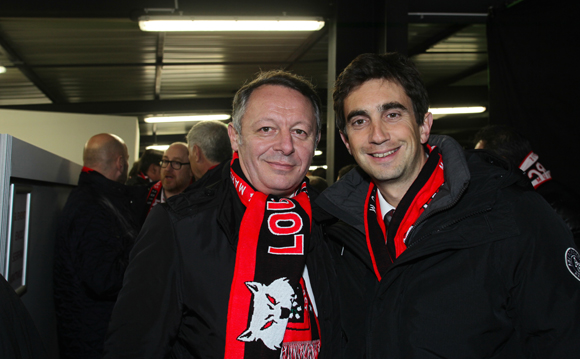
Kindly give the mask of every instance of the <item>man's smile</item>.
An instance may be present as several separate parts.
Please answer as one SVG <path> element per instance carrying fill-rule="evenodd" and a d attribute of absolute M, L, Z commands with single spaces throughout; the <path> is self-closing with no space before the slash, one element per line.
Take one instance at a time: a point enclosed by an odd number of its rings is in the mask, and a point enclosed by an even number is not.
<path fill-rule="evenodd" d="M 379 158 L 387 157 L 388 156 L 395 153 L 396 152 L 400 149 L 400 147 L 386 152 L 380 153 L 374 153 L 370 154 L 372 157 Z"/>

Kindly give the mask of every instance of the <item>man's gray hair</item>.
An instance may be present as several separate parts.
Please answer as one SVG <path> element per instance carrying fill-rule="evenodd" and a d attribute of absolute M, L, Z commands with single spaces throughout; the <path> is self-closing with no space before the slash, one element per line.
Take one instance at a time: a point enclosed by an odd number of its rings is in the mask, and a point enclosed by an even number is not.
<path fill-rule="evenodd" d="M 250 96 L 254 90 L 263 85 L 273 85 L 286 87 L 297 91 L 310 100 L 313 107 L 316 120 L 316 128 L 315 139 L 321 131 L 321 120 L 320 116 L 321 108 L 321 101 L 315 90 L 313 85 L 309 81 L 302 77 L 282 70 L 272 70 L 274 71 L 263 72 L 259 73 L 256 79 L 246 84 L 238 90 L 234 97 L 233 104 L 232 122 L 236 131 L 241 135 L 241 120 L 245 113 Z"/>
<path fill-rule="evenodd" d="M 190 151 L 192 150 L 194 145 L 197 145 L 202 151 L 208 160 L 215 163 L 219 163 L 232 158 L 232 149 L 227 129 L 227 125 L 219 121 L 209 120 L 211 121 L 202 121 L 195 124 L 190 130 L 187 135 L 187 145 Z"/>

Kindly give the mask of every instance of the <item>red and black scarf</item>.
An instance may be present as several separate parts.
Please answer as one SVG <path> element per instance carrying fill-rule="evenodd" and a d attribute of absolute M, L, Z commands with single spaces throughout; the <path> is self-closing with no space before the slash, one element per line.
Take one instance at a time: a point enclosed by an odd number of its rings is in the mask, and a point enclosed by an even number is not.
<path fill-rule="evenodd" d="M 522 162 L 519 167 L 531 181 L 534 188 L 536 190 L 539 186 L 552 179 L 551 172 L 544 167 L 539 161 L 538 163 L 539 156 L 533 152 L 530 152 Z"/>
<path fill-rule="evenodd" d="M 231 287 L 228 312 L 225 355 L 225 359 L 256 358 L 317 358 L 320 348 L 320 335 L 318 321 L 311 299 L 312 295 L 304 278 L 306 258 L 306 250 L 309 246 L 312 216 L 309 197 L 304 181 L 291 198 L 281 198 L 255 191 L 245 178 L 240 166 L 237 153 L 234 153 L 230 169 L 231 178 L 241 201 L 246 207 L 239 231 L 234 275 Z"/>
<path fill-rule="evenodd" d="M 439 190 L 444 181 L 442 156 L 438 148 L 427 145 L 430 152 L 429 157 L 418 176 L 401 200 L 394 213 L 387 229 L 385 225 L 380 207 L 380 202 L 377 198 L 378 194 L 376 185 L 372 182 L 369 187 L 365 204 L 365 228 L 367 244 L 375 273 L 379 281 L 394 261 L 406 248 L 406 237 L 419 217 L 427 207 L 431 200 Z"/>
<path fill-rule="evenodd" d="M 158 180 L 151 188 L 148 194 L 147 200 L 146 201 L 146 205 L 148 208 L 148 213 L 150 212 L 153 207 L 159 203 L 163 202 L 162 187 L 162 182 Z"/>

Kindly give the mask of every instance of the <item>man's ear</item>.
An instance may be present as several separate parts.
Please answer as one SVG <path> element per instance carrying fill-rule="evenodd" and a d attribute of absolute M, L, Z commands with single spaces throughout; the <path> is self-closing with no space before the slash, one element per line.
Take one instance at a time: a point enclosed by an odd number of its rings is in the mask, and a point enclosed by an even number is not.
<path fill-rule="evenodd" d="M 114 163 L 114 169 L 113 169 L 115 174 L 114 176 L 115 178 L 119 178 L 124 173 L 125 161 L 123 156 L 121 155 L 119 155 L 116 159 Z"/>
<path fill-rule="evenodd" d="M 200 148 L 198 145 L 194 145 L 193 148 L 192 153 L 194 157 L 194 162 L 198 162 L 197 163 L 201 162 L 202 158 L 202 153 Z"/>
<path fill-rule="evenodd" d="M 350 148 L 350 147 L 347 135 L 346 135 L 341 131 L 339 131 L 341 138 L 347 149 L 349 153 L 350 154 L 352 155 Z"/>
<path fill-rule="evenodd" d="M 228 135 L 230 139 L 232 149 L 234 152 L 238 151 L 238 137 L 239 135 L 235 129 L 233 125 L 233 123 L 229 123 L 228 128 Z"/>
<path fill-rule="evenodd" d="M 431 113 L 427 112 L 425 115 L 423 123 L 419 128 L 420 134 L 421 143 L 423 144 L 427 143 L 428 140 L 430 135 L 430 131 L 433 123 L 433 118 Z"/>

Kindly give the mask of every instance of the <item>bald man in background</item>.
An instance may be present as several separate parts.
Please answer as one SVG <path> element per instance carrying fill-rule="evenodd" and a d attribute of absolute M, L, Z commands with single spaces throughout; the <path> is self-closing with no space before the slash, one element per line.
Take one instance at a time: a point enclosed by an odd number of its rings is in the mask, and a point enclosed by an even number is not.
<path fill-rule="evenodd" d="M 140 227 L 140 214 L 137 210 L 141 204 L 136 201 L 139 195 L 143 198 L 144 194 L 135 192 L 137 187 L 125 186 L 128 170 L 128 150 L 123 140 L 115 135 L 102 133 L 91 137 L 85 145 L 83 155 L 83 168 L 79 178 L 78 186 L 72 191 L 62 212 L 57 232 L 54 263 L 54 289 L 60 351 L 61 358 L 79 358 L 88 359 L 101 357 L 106 330 L 117 295 L 122 286 L 123 277 L 128 261 L 128 256 Z"/>

